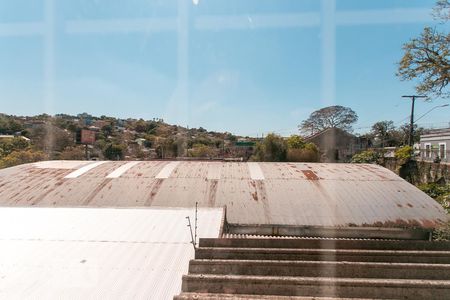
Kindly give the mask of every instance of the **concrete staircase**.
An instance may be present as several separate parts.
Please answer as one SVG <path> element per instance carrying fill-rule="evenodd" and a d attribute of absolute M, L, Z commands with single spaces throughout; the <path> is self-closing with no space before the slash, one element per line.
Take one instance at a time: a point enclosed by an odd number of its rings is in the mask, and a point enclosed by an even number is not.
<path fill-rule="evenodd" d="M 251 238 L 220 238 L 218 239 L 202 239 L 193 259 L 190 263 L 188 275 L 183 276 L 182 293 L 174 299 L 290 299 L 295 300 L 318 299 L 322 300 L 329 299 L 450 299 L 450 242 L 374 240 L 314 239 Z"/>

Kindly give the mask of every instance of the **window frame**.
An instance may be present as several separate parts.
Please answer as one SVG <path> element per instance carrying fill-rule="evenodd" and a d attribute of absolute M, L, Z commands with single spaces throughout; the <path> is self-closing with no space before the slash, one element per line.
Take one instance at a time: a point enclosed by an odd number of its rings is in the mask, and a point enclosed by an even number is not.
<path fill-rule="evenodd" d="M 425 153 L 424 157 L 427 158 L 431 158 L 432 154 L 432 150 L 431 143 L 424 143 L 425 151 Z M 430 148 L 427 148 L 428 147 Z"/>
<path fill-rule="evenodd" d="M 447 152 L 446 154 L 447 148 L 446 150 L 447 146 L 445 142 L 439 142 L 438 144 L 439 146 L 438 151 L 440 159 L 446 159 L 447 157 Z M 443 152 L 444 154 L 445 155 L 441 156 L 441 145 L 445 146 L 444 147 L 444 148 Z"/>

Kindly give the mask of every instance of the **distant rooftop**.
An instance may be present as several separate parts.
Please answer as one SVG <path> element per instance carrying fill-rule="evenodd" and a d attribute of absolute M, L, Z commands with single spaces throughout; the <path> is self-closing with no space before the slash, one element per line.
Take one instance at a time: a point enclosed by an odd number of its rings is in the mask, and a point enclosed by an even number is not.
<path fill-rule="evenodd" d="M 30 139 L 24 136 L 16 135 L 0 135 L 0 139 L 11 139 L 16 138 L 14 137 L 20 138 L 26 141 L 30 141 Z"/>
<path fill-rule="evenodd" d="M 428 129 L 424 131 L 424 133 L 420 136 L 423 137 L 439 136 L 446 135 L 450 135 L 450 127 L 446 128 L 432 129 Z"/>

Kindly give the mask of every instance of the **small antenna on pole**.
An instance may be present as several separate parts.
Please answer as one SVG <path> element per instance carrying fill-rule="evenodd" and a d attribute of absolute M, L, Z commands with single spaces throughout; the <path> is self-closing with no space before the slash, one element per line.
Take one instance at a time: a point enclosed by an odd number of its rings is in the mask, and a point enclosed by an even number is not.
<path fill-rule="evenodd" d="M 194 226 L 195 224 L 194 235 L 194 246 L 196 246 L 197 238 L 197 223 L 198 217 L 197 219 L 198 211 L 198 202 L 196 202 L 195 207 L 195 222 Z"/>
<path fill-rule="evenodd" d="M 196 246 L 193 235 L 192 228 L 190 220 L 190 218 L 188 215 L 186 218 L 188 220 L 188 224 L 187 227 L 189 227 L 190 231 L 191 239 L 191 243 L 193 246 L 195 251 L 196 247 Z"/>
<path fill-rule="evenodd" d="M 197 229 L 198 211 L 198 202 L 196 202 L 195 207 L 195 211 L 194 230 L 194 234 L 192 230 L 192 226 L 189 215 L 188 217 L 187 215 L 186 218 L 188 221 L 188 226 L 190 230 L 191 240 L 191 242 L 194 248 L 194 250 L 196 249 L 197 239 Z"/>

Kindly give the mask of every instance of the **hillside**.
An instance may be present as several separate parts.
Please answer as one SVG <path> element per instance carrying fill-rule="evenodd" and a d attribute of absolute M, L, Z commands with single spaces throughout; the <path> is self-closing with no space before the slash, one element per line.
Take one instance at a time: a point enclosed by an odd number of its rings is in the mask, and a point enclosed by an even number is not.
<path fill-rule="evenodd" d="M 170 159 L 179 158 L 187 159 L 191 158 L 218 159 L 239 159 L 246 160 L 251 156 L 255 139 L 239 137 L 227 132 L 219 132 L 209 131 L 203 128 L 187 128 L 180 126 L 168 124 L 161 119 L 146 120 L 129 118 L 123 119 L 105 116 L 96 117 L 86 113 L 75 115 L 58 114 L 53 116 L 45 114 L 34 116 L 17 116 L 0 114 L 0 158 L 5 159 L 4 166 L 15 165 L 17 161 L 26 162 L 44 159 L 62 159 L 67 160 L 76 159 L 119 160 L 123 159 L 128 160 Z M 80 143 L 80 134 L 82 130 L 88 130 L 95 136 L 95 140 L 88 145 Z"/>

